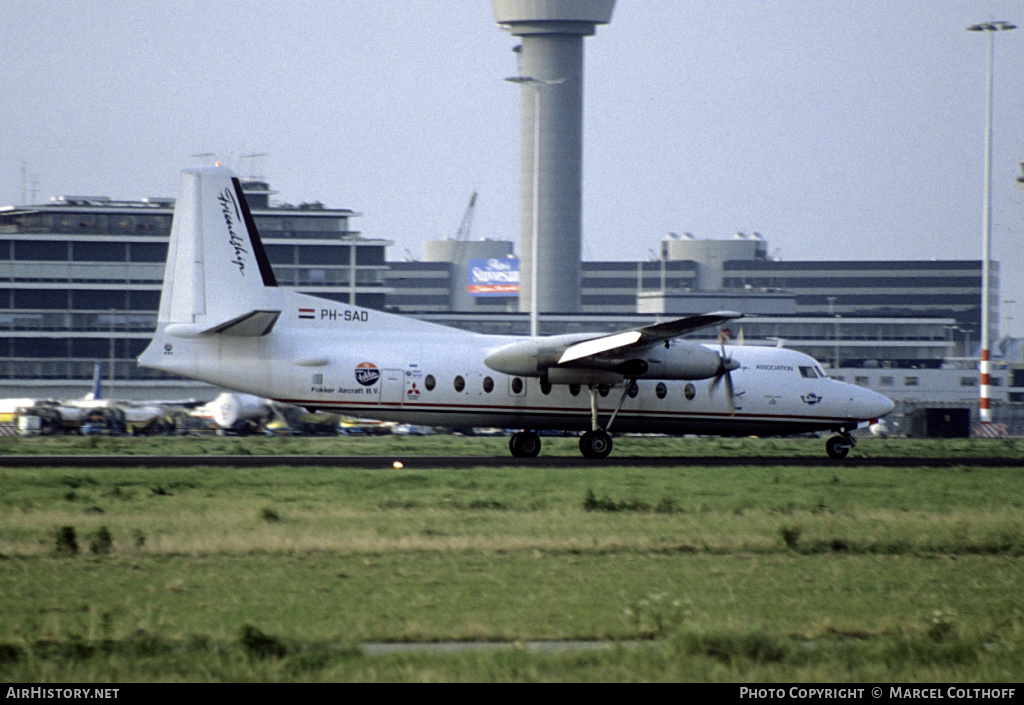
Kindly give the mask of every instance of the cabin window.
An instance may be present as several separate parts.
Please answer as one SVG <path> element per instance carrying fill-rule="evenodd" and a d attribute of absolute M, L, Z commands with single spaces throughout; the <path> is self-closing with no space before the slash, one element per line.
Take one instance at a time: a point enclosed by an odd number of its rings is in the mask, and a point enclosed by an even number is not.
<path fill-rule="evenodd" d="M 570 394 L 575 397 L 579 395 L 582 387 L 578 384 L 570 384 L 569 387 Z"/>
<path fill-rule="evenodd" d="M 541 390 L 544 395 L 549 395 L 552 390 L 552 386 L 550 382 L 546 378 L 542 378 L 540 386 Z"/>
<path fill-rule="evenodd" d="M 667 388 L 666 384 L 662 382 L 658 382 L 655 388 L 655 393 L 658 399 L 664 399 L 667 395 Z"/>
<path fill-rule="evenodd" d="M 606 384 L 598 384 L 598 391 L 601 397 L 606 397 L 610 390 L 610 386 Z"/>
<path fill-rule="evenodd" d="M 629 382 L 628 396 L 631 398 L 634 398 L 638 395 L 639 391 L 638 385 L 634 382 Z"/>
<path fill-rule="evenodd" d="M 465 380 L 460 374 L 454 378 L 454 388 L 456 392 L 462 392 L 465 388 Z"/>
<path fill-rule="evenodd" d="M 483 379 L 483 389 L 485 393 L 491 393 L 494 388 L 494 381 L 489 375 Z"/>
<path fill-rule="evenodd" d="M 424 380 L 424 385 L 427 391 L 434 391 L 436 384 L 436 378 L 432 375 L 428 374 Z"/>
<path fill-rule="evenodd" d="M 696 391 L 694 385 L 691 383 L 687 383 L 684 388 L 684 395 L 687 400 L 693 400 L 696 395 Z"/>

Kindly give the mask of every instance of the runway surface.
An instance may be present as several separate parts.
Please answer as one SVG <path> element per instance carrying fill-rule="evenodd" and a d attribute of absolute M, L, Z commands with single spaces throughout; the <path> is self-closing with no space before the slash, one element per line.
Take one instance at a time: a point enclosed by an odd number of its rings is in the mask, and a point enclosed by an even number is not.
<path fill-rule="evenodd" d="M 647 457 L 612 456 L 603 460 L 553 456 L 522 459 L 508 456 L 424 456 L 390 455 L 385 456 L 247 455 L 0 455 L 0 467 L 54 467 L 77 468 L 127 467 L 162 468 L 207 466 L 233 468 L 246 468 L 279 466 L 372 469 L 445 469 L 522 467 L 527 468 L 580 468 L 606 466 L 633 467 L 684 467 L 703 466 L 718 467 L 731 466 L 772 467 L 776 466 L 844 468 L 871 467 L 953 467 L 965 465 L 980 467 L 1024 467 L 1024 458 L 931 457 L 848 457 L 842 460 L 832 460 L 823 453 L 820 457 L 711 456 Z"/>

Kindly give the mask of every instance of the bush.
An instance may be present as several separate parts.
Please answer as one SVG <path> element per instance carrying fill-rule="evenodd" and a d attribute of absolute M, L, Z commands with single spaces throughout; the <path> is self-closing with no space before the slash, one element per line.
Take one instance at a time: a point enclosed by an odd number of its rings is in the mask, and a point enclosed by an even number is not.
<path fill-rule="evenodd" d="M 104 555 L 109 554 L 112 548 L 112 537 L 106 526 L 101 526 L 95 533 L 90 541 L 90 552 L 95 555 Z"/>
<path fill-rule="evenodd" d="M 779 528 L 779 533 L 787 547 L 791 549 L 796 549 L 802 533 L 802 526 L 793 524 L 795 525 L 784 525 Z"/>
<path fill-rule="evenodd" d="M 286 655 L 288 650 L 284 643 L 278 638 L 267 634 L 252 625 L 245 625 L 242 630 L 240 642 L 245 651 L 252 656 L 263 659 L 268 658 L 280 658 Z"/>
<path fill-rule="evenodd" d="M 56 552 L 63 555 L 77 555 L 79 551 L 76 534 L 75 530 L 73 526 L 63 526 L 58 529 L 56 536 L 55 547 Z"/>

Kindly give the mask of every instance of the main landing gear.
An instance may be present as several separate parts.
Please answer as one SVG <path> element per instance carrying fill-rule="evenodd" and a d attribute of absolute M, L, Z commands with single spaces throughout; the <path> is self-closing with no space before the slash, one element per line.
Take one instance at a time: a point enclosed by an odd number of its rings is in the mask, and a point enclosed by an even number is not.
<path fill-rule="evenodd" d="M 513 457 L 522 458 L 530 458 L 535 457 L 539 454 L 541 447 L 541 441 L 537 433 L 524 430 L 513 434 L 510 439 L 509 445 L 511 453 Z"/>
<path fill-rule="evenodd" d="M 591 429 L 582 434 L 579 441 L 579 447 L 583 456 L 589 459 L 603 459 L 609 456 L 613 448 L 612 438 L 608 431 L 612 425 L 624 402 L 636 382 L 630 378 L 626 383 L 619 401 L 607 424 L 602 428 L 598 421 L 597 396 L 597 385 L 589 385 L 591 412 Z M 541 446 L 540 438 L 534 431 L 524 430 L 512 434 L 509 444 L 512 457 L 523 458 L 535 457 L 539 454 Z"/>
<path fill-rule="evenodd" d="M 580 450 L 584 457 L 591 459 L 602 459 L 608 457 L 612 450 L 613 446 L 613 442 L 611 436 L 605 431 L 601 429 L 595 429 L 584 433 L 580 438 L 579 443 Z"/>
<path fill-rule="evenodd" d="M 829 438 L 826 444 L 826 450 L 830 458 L 840 460 L 846 457 L 855 444 L 854 438 L 847 432 L 843 431 L 839 435 Z"/>

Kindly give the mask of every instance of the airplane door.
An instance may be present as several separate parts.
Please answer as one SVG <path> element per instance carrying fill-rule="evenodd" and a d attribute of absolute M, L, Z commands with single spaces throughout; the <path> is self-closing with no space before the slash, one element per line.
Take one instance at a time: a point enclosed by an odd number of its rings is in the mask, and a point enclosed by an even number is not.
<path fill-rule="evenodd" d="M 382 384 L 380 402 L 383 405 L 402 406 L 405 389 L 405 376 L 403 371 L 399 369 L 384 369 L 381 376 Z"/>

